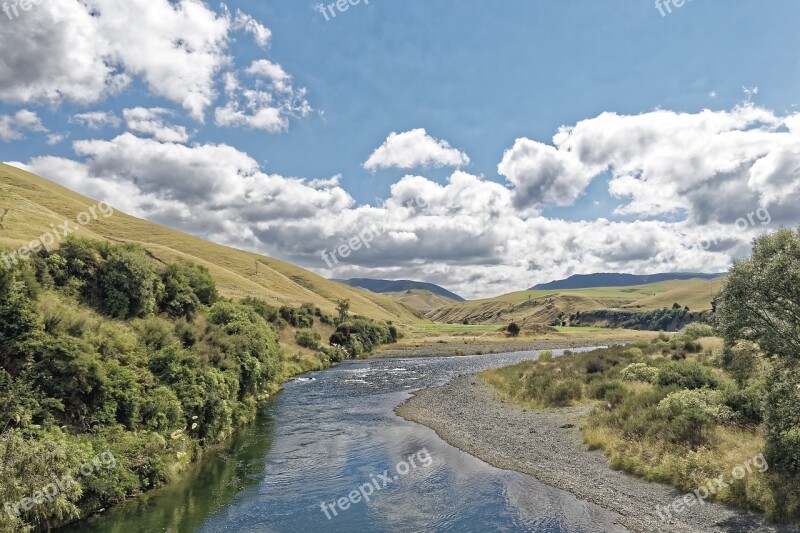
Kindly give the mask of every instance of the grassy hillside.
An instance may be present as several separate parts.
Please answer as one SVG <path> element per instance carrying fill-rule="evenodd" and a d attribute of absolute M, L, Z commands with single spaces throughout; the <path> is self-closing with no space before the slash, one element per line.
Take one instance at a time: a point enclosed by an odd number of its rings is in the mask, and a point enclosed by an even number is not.
<path fill-rule="evenodd" d="M 430 312 L 443 306 L 455 303 L 453 299 L 436 294 L 426 290 L 407 290 L 408 291 L 382 293 L 385 295 L 393 297 L 408 306 L 415 309 L 424 314 Z"/>
<path fill-rule="evenodd" d="M 84 237 L 140 243 L 159 262 L 170 263 L 178 259 L 185 259 L 207 267 L 216 281 L 222 296 L 238 298 L 250 296 L 266 300 L 269 304 L 297 306 L 307 302 L 321 308 L 324 313 L 335 314 L 337 300 L 350 299 L 352 313 L 408 325 L 419 320 L 413 309 L 390 297 L 352 289 L 290 264 L 258 254 L 246 252 L 213 243 L 115 211 L 113 217 L 96 219 L 74 234 Z M 58 225 L 69 219 L 74 222 L 77 214 L 98 203 L 96 201 L 71 191 L 43 178 L 7 165 L 0 164 L 0 215 L 9 208 L 0 229 L 0 246 L 16 248 L 37 238 L 53 224 Z"/>
<path fill-rule="evenodd" d="M 694 311 L 710 310 L 713 297 L 720 291 L 721 279 L 710 280 L 692 279 L 688 280 L 676 280 L 629 287 L 608 287 L 551 291 L 535 290 L 515 292 L 492 298 L 445 305 L 427 314 L 431 320 L 449 323 L 491 324 L 507 324 L 513 321 L 522 325 L 547 324 L 563 316 L 569 316 L 577 312 L 595 311 L 603 309 L 626 308 L 646 311 L 672 307 L 673 303 L 679 303 L 682 307 L 687 306 Z"/>

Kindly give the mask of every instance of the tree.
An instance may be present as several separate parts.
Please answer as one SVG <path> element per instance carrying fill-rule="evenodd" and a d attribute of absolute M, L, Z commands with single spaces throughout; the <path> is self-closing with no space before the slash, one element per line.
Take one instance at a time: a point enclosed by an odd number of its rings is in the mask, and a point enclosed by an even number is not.
<path fill-rule="evenodd" d="M 513 322 L 507 327 L 508 334 L 509 333 L 512 337 L 516 337 L 520 334 L 521 330 L 521 329 L 519 325 Z"/>
<path fill-rule="evenodd" d="M 765 355 L 800 359 L 800 230 L 783 229 L 773 234 L 760 237 L 754 241 L 753 255 L 750 259 L 736 262 L 730 271 L 717 301 L 717 326 L 726 341 L 732 345 L 738 340 L 750 340 L 757 343 Z"/>
<path fill-rule="evenodd" d="M 350 301 L 351 300 L 347 299 L 337 301 L 337 310 L 339 314 L 339 318 L 342 322 L 346 321 L 349 315 L 350 305 Z"/>
<path fill-rule="evenodd" d="M 113 317 L 122 318 L 143 317 L 153 312 L 156 300 L 156 285 L 158 281 L 153 266 L 140 246 L 126 244 L 116 246 L 109 251 L 107 258 L 100 268 L 98 275 L 98 279 L 101 291 L 104 310 Z"/>
<path fill-rule="evenodd" d="M 766 404 L 766 458 L 775 469 L 790 475 L 800 474 L 800 342 L 800 230 L 784 229 L 758 238 L 754 242 L 753 253 L 750 259 L 735 262 L 717 299 L 716 322 L 729 350 L 727 362 L 746 371 L 753 363 L 745 358 L 733 357 L 742 346 L 738 341 L 750 341 L 757 344 L 763 354 L 776 360 L 771 373 L 767 379 L 768 398 Z M 737 355 L 750 355 L 752 348 Z M 738 375 L 737 379 L 743 382 L 746 376 Z"/>

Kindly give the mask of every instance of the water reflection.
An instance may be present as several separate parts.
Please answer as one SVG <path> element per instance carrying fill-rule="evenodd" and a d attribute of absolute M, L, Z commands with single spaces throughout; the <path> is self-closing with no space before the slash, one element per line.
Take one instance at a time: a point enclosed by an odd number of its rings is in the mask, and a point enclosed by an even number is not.
<path fill-rule="evenodd" d="M 96 521 L 91 532 L 165 531 L 215 533 L 222 532 L 389 531 L 393 532 L 442 531 L 530 531 L 545 532 L 624 531 L 615 524 L 616 515 L 545 485 L 528 476 L 495 468 L 446 444 L 429 429 L 400 419 L 392 411 L 416 389 L 442 383 L 457 375 L 517 362 L 535 356 L 531 353 L 450 358 L 360 361 L 343 364 L 338 368 L 308 376 L 315 379 L 290 382 L 256 426 L 240 434 L 228 451 L 205 462 L 191 478 Z M 434 460 L 430 467 L 414 469 L 374 494 L 370 502 L 359 502 L 328 520 L 320 505 L 340 498 L 424 448 Z"/>

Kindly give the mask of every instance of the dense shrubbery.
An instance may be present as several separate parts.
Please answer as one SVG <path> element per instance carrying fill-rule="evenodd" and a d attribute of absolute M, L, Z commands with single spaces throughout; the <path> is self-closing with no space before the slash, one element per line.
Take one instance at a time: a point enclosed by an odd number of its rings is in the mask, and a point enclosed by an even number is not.
<path fill-rule="evenodd" d="M 633 347 L 615 347 L 519 364 L 482 373 L 482 377 L 503 396 L 533 408 L 560 407 L 595 401 L 598 405 L 584 430 L 586 441 L 593 447 L 604 448 L 613 466 L 654 480 L 670 482 L 690 491 L 706 481 L 704 476 L 713 477 L 731 469 L 735 464 L 726 464 L 740 452 L 742 462 L 758 453 L 758 448 L 747 447 L 735 453 L 716 454 L 715 449 L 728 439 L 739 440 L 743 432 L 748 442 L 759 443 L 758 433 L 754 428 L 761 418 L 765 390 L 755 382 L 739 383 L 721 368 L 712 365 L 719 359 L 701 350 L 695 339 L 706 336 L 707 330 L 693 327 L 674 336 L 660 335 L 650 342 L 640 341 Z M 763 477 L 752 477 L 717 497 L 729 503 L 765 510 L 770 509 L 770 492 Z M 788 401 L 786 409 L 800 408 Z"/>
<path fill-rule="evenodd" d="M 0 513 L 0 530 L 48 529 L 94 510 L 170 481 L 207 445 L 226 439 L 238 427 L 254 419 L 257 401 L 276 390 L 286 371 L 275 326 L 311 327 L 321 311 L 308 303 L 299 309 L 275 308 L 252 298 L 239 303 L 220 300 L 211 274 L 202 266 L 181 262 L 157 269 L 140 246 L 69 238 L 58 251 L 39 254 L 10 268 L 0 264 L 0 480 L 0 502 L 16 502 L 42 489 L 54 475 L 76 474 L 79 465 L 107 450 L 115 456 L 117 465 L 60 493 L 53 503 L 45 501 L 14 518 L 6 512 Z M 358 319 L 341 328 L 349 346 L 369 349 L 395 338 L 389 326 Z M 317 350 L 322 336 L 311 328 L 297 331 L 298 343 Z M 341 349 L 324 348 L 316 362 L 320 367 L 342 359 Z"/>
<path fill-rule="evenodd" d="M 569 317 L 569 321 L 557 320 L 559 326 L 561 322 L 574 326 L 597 326 L 616 327 L 639 330 L 662 331 L 676 331 L 694 323 L 705 323 L 709 318 L 709 312 L 695 312 L 679 306 L 669 309 L 667 308 L 649 311 L 613 309 L 605 309 L 579 312 Z"/>
<path fill-rule="evenodd" d="M 330 345 L 343 348 L 350 357 L 355 357 L 372 351 L 381 344 L 387 344 L 396 342 L 398 335 L 397 329 L 393 326 L 363 318 L 353 318 L 340 323 L 330 338 Z"/>

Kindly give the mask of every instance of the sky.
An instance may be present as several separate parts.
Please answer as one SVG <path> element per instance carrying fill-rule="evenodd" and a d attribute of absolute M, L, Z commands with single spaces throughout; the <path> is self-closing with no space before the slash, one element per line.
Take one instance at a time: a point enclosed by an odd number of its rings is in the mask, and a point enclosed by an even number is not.
<path fill-rule="evenodd" d="M 748 253 L 752 237 L 800 221 L 800 104 L 800 4 L 794 0 L 757 1 L 673 0 L 505 0 L 491 3 L 472 0 L 352 0 L 324 5 L 300 0 L 210 3 L 193 0 L 31 0 L 26 11 L 18 1 L 7 2 L 0 13 L 0 160 L 31 171 L 130 214 L 211 240 L 287 260 L 330 278 L 367 277 L 435 282 L 468 298 L 492 296 L 579 273 L 608 272 L 651 273 L 677 271 L 720 272 Z"/>

